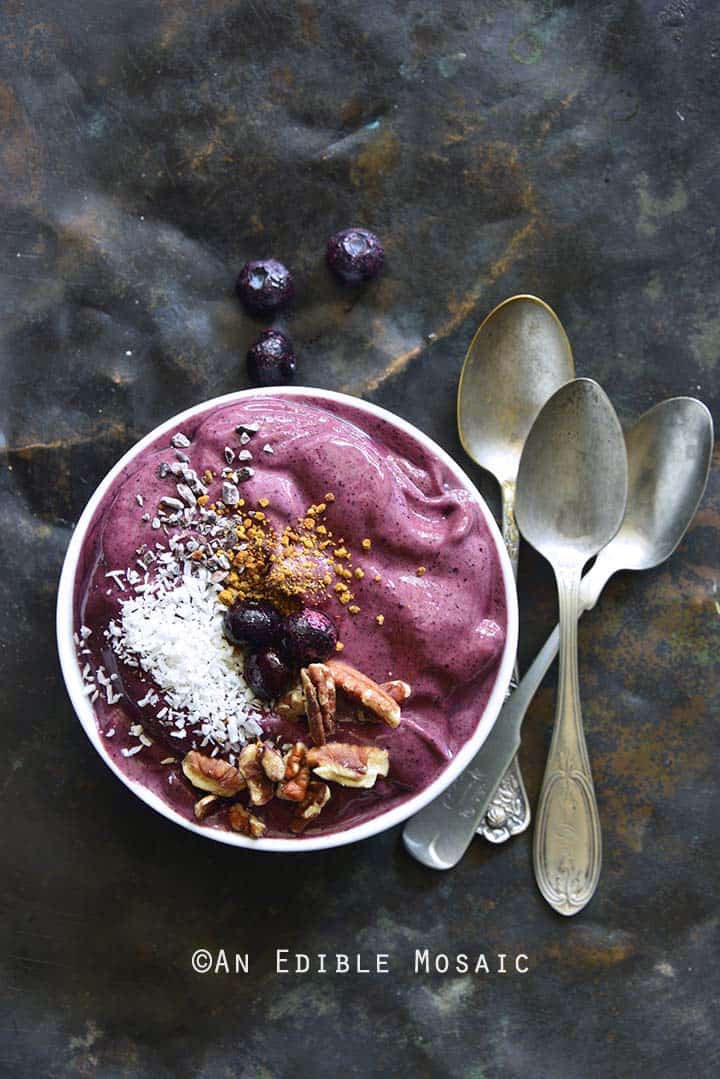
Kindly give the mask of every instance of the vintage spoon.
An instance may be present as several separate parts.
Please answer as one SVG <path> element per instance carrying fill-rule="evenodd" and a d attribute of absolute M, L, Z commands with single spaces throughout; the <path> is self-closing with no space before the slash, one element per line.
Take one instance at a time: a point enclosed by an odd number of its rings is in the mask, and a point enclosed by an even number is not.
<path fill-rule="evenodd" d="M 502 531 L 515 577 L 517 573 L 519 539 L 514 514 L 516 477 L 523 446 L 529 431 L 542 406 L 559 387 L 574 377 L 574 363 L 568 338 L 554 311 L 540 299 L 530 295 L 517 295 L 506 300 L 490 312 L 478 329 L 468 349 L 459 381 L 457 404 L 458 429 L 463 448 L 476 463 L 494 475 L 500 485 L 502 497 Z M 478 830 L 488 840 L 499 843 L 524 830 L 530 822 L 530 808 L 516 756 L 499 783 L 498 789 Z M 516 666 L 511 685 L 513 689 L 518 680 Z"/>
<path fill-rule="evenodd" d="M 558 912 L 570 916 L 583 908 L 594 894 L 599 878 L 601 862 L 600 822 L 583 730 L 577 660 L 577 625 L 581 576 L 584 565 L 610 541 L 622 523 L 627 498 L 628 472 L 624 439 L 615 411 L 601 387 L 591 379 L 577 379 L 558 390 L 542 409 L 526 441 L 518 471 L 517 521 L 523 536 L 552 564 L 559 596 L 560 662 L 554 729 L 538 805 L 534 838 L 534 866 L 538 886 L 549 904 Z"/>
<path fill-rule="evenodd" d="M 622 526 L 581 581 L 580 613 L 594 606 L 610 576 L 621 570 L 652 569 L 670 556 L 681 541 L 694 516 L 706 486 L 714 444 L 713 423 L 708 409 L 694 398 L 680 397 L 663 401 L 642 415 L 625 436 L 628 459 L 628 498 Z M 409 822 L 404 835 L 407 848 L 418 860 L 435 869 L 450 869 L 460 861 L 475 835 L 476 822 L 484 816 L 498 782 L 519 747 L 521 725 L 529 705 L 559 650 L 559 627 L 555 628 L 502 710 L 488 738 L 468 768 L 444 794 Z"/>

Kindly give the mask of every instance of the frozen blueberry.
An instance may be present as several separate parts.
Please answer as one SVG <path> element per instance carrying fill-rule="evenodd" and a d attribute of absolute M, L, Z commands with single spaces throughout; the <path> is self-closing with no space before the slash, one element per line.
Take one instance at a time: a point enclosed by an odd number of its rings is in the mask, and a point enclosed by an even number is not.
<path fill-rule="evenodd" d="M 251 346 L 247 354 L 247 373 L 252 384 L 258 386 L 268 386 L 283 385 L 293 381 L 296 369 L 296 360 L 291 341 L 283 334 L 276 330 L 266 330 Z"/>
<path fill-rule="evenodd" d="M 274 649 L 268 649 L 249 653 L 246 658 L 244 668 L 244 676 L 247 683 L 255 695 L 262 700 L 271 700 L 280 697 L 288 688 L 294 676 L 293 671 Z"/>
<path fill-rule="evenodd" d="M 325 614 L 315 609 L 306 608 L 286 617 L 283 624 L 281 638 L 281 650 L 289 661 L 301 666 L 311 662 L 322 662 L 334 653 L 337 640 L 337 629 L 332 620 Z"/>
<path fill-rule="evenodd" d="M 236 285 L 237 295 L 249 310 L 256 314 L 271 313 L 291 299 L 294 294 L 294 283 L 289 270 L 281 263 L 275 259 L 254 260 L 245 264 L 239 274 Z"/>
<path fill-rule="evenodd" d="M 326 258 L 329 268 L 346 284 L 357 284 L 375 277 L 381 272 L 384 262 L 384 251 L 379 239 L 375 234 L 363 228 L 351 228 L 336 233 L 327 241 Z"/>
<path fill-rule="evenodd" d="M 282 617 L 273 604 L 266 600 L 250 600 L 237 601 L 227 611 L 224 618 L 224 627 L 225 635 L 231 643 L 241 645 L 250 645 L 255 647 L 267 645 L 278 639 L 282 623 Z"/>

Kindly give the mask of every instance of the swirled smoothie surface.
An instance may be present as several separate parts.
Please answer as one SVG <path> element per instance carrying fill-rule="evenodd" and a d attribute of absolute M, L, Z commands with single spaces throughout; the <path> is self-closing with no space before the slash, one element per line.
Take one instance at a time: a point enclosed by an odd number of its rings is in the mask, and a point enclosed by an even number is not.
<path fill-rule="evenodd" d="M 492 688 L 504 642 L 506 622 L 503 581 L 494 545 L 479 507 L 443 464 L 414 437 L 349 404 L 289 395 L 253 395 L 184 421 L 180 445 L 172 448 L 167 434 L 142 451 L 115 481 L 95 515 L 83 546 L 75 592 L 80 661 L 108 750 L 126 773 L 155 791 L 189 819 L 198 795 L 182 774 L 179 761 L 189 749 L 202 749 L 201 733 L 189 721 L 180 740 L 166 730 L 159 715 L 163 689 L 141 668 L 120 659 L 108 633 L 133 589 L 123 574 L 132 567 L 141 580 L 154 581 L 172 536 L 193 534 L 184 517 L 175 525 L 158 527 L 157 507 L 162 499 L 176 496 L 177 475 L 167 474 L 167 463 L 179 461 L 206 479 L 209 504 L 220 498 L 229 448 L 237 468 L 241 452 L 253 474 L 238 486 L 247 506 L 268 502 L 264 512 L 278 534 L 331 491 L 335 497 L 326 514 L 333 531 L 353 553 L 353 604 L 342 605 L 333 588 L 323 605 L 338 627 L 343 659 L 381 684 L 399 678 L 413 687 L 396 730 L 378 722 L 359 722 L 354 708 L 343 705 L 338 740 L 384 748 L 389 752 L 389 772 L 366 791 L 330 784 L 332 797 L 303 835 L 340 831 L 387 810 L 430 784 L 474 732 Z M 250 730 L 256 721 L 263 736 L 285 743 L 308 739 L 307 722 L 279 717 L 271 708 L 251 710 Z M 276 799 L 257 811 L 267 826 L 266 835 L 287 837 L 293 806 Z M 223 807 L 205 820 L 208 827 L 228 828 Z M 157 555 L 145 571 L 144 553 L 149 550 Z M 251 437 L 238 435 L 239 424 L 251 429 Z"/>

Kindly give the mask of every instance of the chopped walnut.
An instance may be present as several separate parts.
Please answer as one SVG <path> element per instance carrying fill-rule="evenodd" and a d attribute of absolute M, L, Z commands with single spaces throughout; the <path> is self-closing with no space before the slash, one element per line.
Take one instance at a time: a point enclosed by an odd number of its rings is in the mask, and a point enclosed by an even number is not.
<path fill-rule="evenodd" d="M 285 758 L 285 779 L 295 778 L 298 775 L 302 767 L 306 762 L 307 748 L 304 743 L 298 741 L 288 748 Z"/>
<path fill-rule="evenodd" d="M 266 830 L 266 824 L 253 814 L 244 806 L 240 802 L 232 804 L 228 812 L 229 821 L 232 829 L 242 834 L 255 838 L 260 838 Z"/>
<path fill-rule="evenodd" d="M 298 802 L 302 802 L 306 795 L 310 778 L 310 770 L 307 764 L 307 747 L 301 742 L 296 742 L 288 752 L 285 758 L 285 776 L 283 782 L 277 787 L 277 795 L 280 799 Z"/>
<path fill-rule="evenodd" d="M 400 724 L 401 714 L 399 703 L 383 687 L 361 672 L 341 661 L 333 658 L 328 661 L 336 686 L 353 700 L 367 709 L 390 727 L 395 728 Z"/>
<path fill-rule="evenodd" d="M 290 826 L 292 831 L 297 834 L 304 830 L 310 821 L 319 815 L 326 803 L 330 800 L 331 794 L 329 787 L 325 783 L 313 780 L 309 783 L 306 796 L 296 809 L 293 820 Z"/>
<path fill-rule="evenodd" d="M 194 805 L 194 816 L 200 821 L 204 820 L 213 807 L 217 805 L 219 800 L 217 795 L 209 794 L 198 800 Z"/>
<path fill-rule="evenodd" d="M 335 731 L 336 694 L 334 678 L 329 667 L 322 663 L 314 663 L 301 670 L 301 678 L 310 732 L 313 742 L 318 745 L 324 744 Z"/>
<path fill-rule="evenodd" d="M 314 772 L 323 779 L 333 781 L 343 786 L 357 788 L 372 788 L 378 775 L 387 776 L 389 768 L 389 755 L 387 750 L 378 747 L 335 742 L 318 747 L 312 747 L 307 754 L 307 763 Z"/>
<path fill-rule="evenodd" d="M 224 760 L 203 755 L 193 749 L 185 757 L 182 762 L 182 769 L 186 777 L 195 787 L 223 797 L 231 797 L 243 790 L 246 785 L 244 778 L 237 769 Z"/>
<path fill-rule="evenodd" d="M 238 763 L 238 768 L 245 780 L 250 796 L 250 800 L 253 805 L 263 805 L 270 801 L 274 793 L 273 783 L 267 776 L 263 770 L 261 762 L 262 756 L 260 743 L 255 742 L 245 746 L 241 751 Z"/>
<path fill-rule="evenodd" d="M 279 751 L 269 744 L 265 744 L 262 750 L 261 763 L 263 771 L 269 780 L 276 783 L 284 780 L 285 770 L 285 763 L 282 755 Z"/>
<path fill-rule="evenodd" d="M 301 718 L 305 713 L 306 709 L 305 700 L 301 684 L 294 687 L 283 696 L 276 707 L 277 715 L 284 719 L 293 720 Z"/>

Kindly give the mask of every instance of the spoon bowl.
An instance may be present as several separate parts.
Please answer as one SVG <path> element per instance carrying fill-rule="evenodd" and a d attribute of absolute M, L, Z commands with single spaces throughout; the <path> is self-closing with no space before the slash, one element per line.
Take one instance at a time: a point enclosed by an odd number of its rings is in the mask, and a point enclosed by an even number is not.
<path fill-rule="evenodd" d="M 713 425 L 709 409 L 698 400 L 690 397 L 676 397 L 661 402 L 643 414 L 625 435 L 628 458 L 628 499 L 625 517 L 618 533 L 597 559 L 611 556 L 614 565 L 625 569 L 644 570 L 657 566 L 671 555 L 681 540 L 700 503 L 708 477 L 713 445 Z"/>
<path fill-rule="evenodd" d="M 574 377 L 574 365 L 571 347 L 563 327 L 554 311 L 539 298 L 529 295 L 517 295 L 506 300 L 491 311 L 479 327 L 468 349 L 459 382 L 457 409 L 458 429 L 463 448 L 475 462 L 493 474 L 500 484 L 515 481 L 525 440 L 541 408 L 557 389 Z"/>
<path fill-rule="evenodd" d="M 574 567 L 579 571 L 585 563 L 612 539 L 622 523 L 627 495 L 627 460 L 622 431 L 613 408 L 601 387 L 591 379 L 576 379 L 556 392 L 541 411 L 526 441 L 520 464 L 516 502 L 516 515 L 522 534 L 555 568 Z"/>

